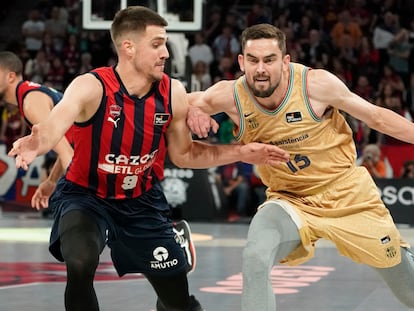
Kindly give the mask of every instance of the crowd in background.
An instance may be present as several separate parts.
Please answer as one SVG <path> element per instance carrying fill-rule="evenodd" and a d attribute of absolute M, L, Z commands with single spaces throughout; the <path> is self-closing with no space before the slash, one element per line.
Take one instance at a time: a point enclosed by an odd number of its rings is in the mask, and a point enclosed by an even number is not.
<path fill-rule="evenodd" d="M 203 90 L 220 80 L 236 78 L 241 75 L 237 62 L 237 56 L 240 51 L 239 37 L 244 28 L 259 23 L 271 23 L 283 30 L 287 36 L 287 48 L 293 62 L 299 62 L 314 68 L 325 68 L 341 78 L 350 89 L 364 98 L 377 105 L 389 108 L 411 120 L 414 116 L 414 7 L 414 0 L 329 0 L 325 1 L 295 0 L 224 1 L 208 0 L 204 8 L 203 30 L 185 34 L 190 43 L 188 53 L 192 66 L 192 79 L 197 82 L 198 88 Z M 26 12 L 27 18 L 21 26 L 19 40 L 11 38 L 6 49 L 18 53 L 24 64 L 24 79 L 48 85 L 62 92 L 74 77 L 96 67 L 116 64 L 116 60 L 108 30 L 82 30 L 81 1 L 73 0 L 52 1 L 42 0 Z M 414 177 L 414 161 L 407 161 L 400 172 L 391 171 L 381 155 L 382 146 L 404 145 L 405 143 L 377 133 L 358 120 L 346 115 L 354 134 L 360 164 L 366 166 L 374 177 Z M 14 140 L 28 131 L 17 111 L 2 103 L 0 140 L 9 146 Z M 223 179 L 233 177 L 242 190 L 246 186 L 261 189 L 256 195 L 256 200 L 262 200 L 262 189 L 254 174 L 254 168 L 235 166 L 233 171 L 221 169 Z M 219 133 L 211 138 L 223 143 L 232 142 L 231 123 L 225 116 L 217 115 L 217 119 L 221 124 Z M 235 203 L 238 209 L 249 209 Z M 242 195 L 240 200 L 248 202 Z M 244 177 L 240 182 L 239 174 Z"/>

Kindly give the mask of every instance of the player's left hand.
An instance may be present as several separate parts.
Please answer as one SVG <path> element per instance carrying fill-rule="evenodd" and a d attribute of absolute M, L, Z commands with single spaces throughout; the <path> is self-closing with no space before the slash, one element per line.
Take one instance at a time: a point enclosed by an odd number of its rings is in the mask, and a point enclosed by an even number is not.
<path fill-rule="evenodd" d="M 190 106 L 189 111 L 187 117 L 187 124 L 191 131 L 195 134 L 200 138 L 207 138 L 211 129 L 216 134 L 219 128 L 219 125 L 211 116 L 204 112 L 198 107 Z"/>
<path fill-rule="evenodd" d="M 56 186 L 56 183 L 52 182 L 47 179 L 40 183 L 33 196 L 32 195 L 31 204 L 32 208 L 37 208 L 35 209 L 39 210 L 43 208 L 48 208 L 48 201 Z"/>

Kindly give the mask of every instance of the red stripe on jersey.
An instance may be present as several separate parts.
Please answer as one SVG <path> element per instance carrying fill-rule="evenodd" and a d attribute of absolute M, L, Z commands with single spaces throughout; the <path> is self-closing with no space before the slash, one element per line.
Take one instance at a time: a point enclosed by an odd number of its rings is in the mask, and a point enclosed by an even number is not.
<path fill-rule="evenodd" d="M 112 67 L 101 67 L 92 72 L 101 82 L 104 88 L 104 93 L 98 110 L 90 120 L 82 124 L 76 124 L 75 139 L 75 156 L 65 178 L 87 188 L 102 198 L 121 199 L 135 197 L 150 189 L 154 183 L 162 179 L 164 158 L 166 152 L 165 133 L 171 118 L 170 95 L 170 79 L 166 74 L 161 81 L 155 83 L 152 89 L 142 99 L 129 95 L 115 71 Z"/>

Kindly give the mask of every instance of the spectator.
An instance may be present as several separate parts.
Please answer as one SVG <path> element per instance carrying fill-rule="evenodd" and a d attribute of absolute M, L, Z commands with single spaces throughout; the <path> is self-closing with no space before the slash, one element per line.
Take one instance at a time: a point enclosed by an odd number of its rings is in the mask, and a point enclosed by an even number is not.
<path fill-rule="evenodd" d="M 332 72 L 334 74 L 339 78 L 349 87 L 353 86 L 352 85 L 353 78 L 351 70 L 344 65 L 344 64 L 339 57 L 335 56 L 334 55 L 331 59 L 329 66 L 331 67 L 330 69 Z"/>
<path fill-rule="evenodd" d="M 379 93 L 383 89 L 386 84 L 390 84 L 392 88 L 392 90 L 397 92 L 401 98 L 405 90 L 405 85 L 403 80 L 402 79 L 389 64 L 385 64 L 382 68 L 382 75 L 379 81 L 378 87 Z"/>
<path fill-rule="evenodd" d="M 228 215 L 228 221 L 232 222 L 240 219 L 240 217 L 247 215 L 248 208 L 250 200 L 250 195 L 249 182 L 244 173 L 244 168 L 242 162 L 237 162 L 217 167 L 217 174 L 218 182 L 222 187 L 228 201 L 229 214 Z"/>
<path fill-rule="evenodd" d="M 36 52 L 36 56 L 33 60 L 32 58 L 27 61 L 25 65 L 24 74 L 27 79 L 37 83 L 42 84 L 44 81 L 49 72 L 51 65 L 49 61 L 48 61 L 46 57 L 46 53 L 42 50 L 41 49 Z"/>
<path fill-rule="evenodd" d="M 318 25 L 312 22 L 311 18 L 307 15 L 303 15 L 300 21 L 300 24 L 296 26 L 294 30 L 294 34 L 295 40 L 297 40 L 299 44 L 303 45 L 304 44 L 309 44 L 310 37 L 310 33 L 312 29 L 318 29 Z"/>
<path fill-rule="evenodd" d="M 374 88 L 370 82 L 368 76 L 362 74 L 360 75 L 359 75 L 357 80 L 357 84 L 354 89 L 354 92 L 368 101 L 373 102 L 373 97 L 374 99 L 375 92 Z"/>
<path fill-rule="evenodd" d="M 353 19 L 359 26 L 364 34 L 368 34 L 370 30 L 370 27 L 372 19 L 372 15 L 370 11 L 366 8 L 366 1 L 364 0 L 355 0 L 351 2 L 349 10 L 350 14 L 353 18 Z"/>
<path fill-rule="evenodd" d="M 210 46 L 205 43 L 204 36 L 202 32 L 199 32 L 194 35 L 194 44 L 189 48 L 188 53 L 189 56 L 191 60 L 191 61 L 193 68 L 198 61 L 203 61 L 208 67 L 209 68 L 214 58 L 212 50 Z"/>
<path fill-rule="evenodd" d="M 244 19 L 245 15 L 241 14 L 236 10 L 234 9 L 230 9 L 224 16 L 224 24 L 228 25 L 232 28 L 232 32 L 238 39 L 241 34 L 242 31 L 245 26 L 245 21 Z"/>
<path fill-rule="evenodd" d="M 66 71 L 65 85 L 69 83 L 77 74 L 79 68 L 80 60 L 80 53 L 78 43 L 78 39 L 76 35 L 72 34 L 68 36 L 67 41 L 63 49 L 63 56 L 64 64 Z"/>
<path fill-rule="evenodd" d="M 260 0 L 256 0 L 251 7 L 251 10 L 247 13 L 246 20 L 246 25 L 247 27 L 251 26 L 255 24 L 266 23 L 271 23 L 272 18 L 270 17 L 272 16 L 268 16 L 268 11 L 265 6 L 264 1 Z"/>
<path fill-rule="evenodd" d="M 409 41 L 409 33 L 407 29 L 401 29 L 394 37 L 392 41 L 390 42 L 388 51 L 389 55 L 389 64 L 402 79 L 406 87 L 409 83 L 409 59 L 411 51 L 411 45 Z"/>
<path fill-rule="evenodd" d="M 45 31 L 51 34 L 53 39 L 54 49 L 59 52 L 61 52 L 63 48 L 67 33 L 67 19 L 61 17 L 61 11 L 59 7 L 53 6 L 50 13 L 50 17 L 45 22 Z"/>
<path fill-rule="evenodd" d="M 200 60 L 195 65 L 193 69 L 192 79 L 196 81 L 199 86 L 199 90 L 203 91 L 208 88 L 212 84 L 212 80 L 208 67 L 206 63 Z"/>
<path fill-rule="evenodd" d="M 362 154 L 361 165 L 367 168 L 368 172 L 370 173 L 373 178 L 383 178 L 387 177 L 387 168 L 385 163 L 383 159 L 381 159 L 381 150 L 377 145 L 373 144 L 368 144 L 363 150 Z"/>
<path fill-rule="evenodd" d="M 47 32 L 45 32 L 42 41 L 42 45 L 41 49 L 45 52 L 46 58 L 49 62 L 52 62 L 55 56 L 60 56 L 60 52 L 59 51 L 55 49 L 55 46 L 53 42 L 53 38 L 51 34 Z"/>
<path fill-rule="evenodd" d="M 91 53 L 87 52 L 83 52 L 81 55 L 80 64 L 80 66 L 77 73 L 78 75 L 81 74 L 85 73 L 91 70 L 92 70 L 93 66 L 92 65 L 92 57 Z"/>
<path fill-rule="evenodd" d="M 240 52 L 240 44 L 235 36 L 232 31 L 232 27 L 229 25 L 224 25 L 221 34 L 216 37 L 213 42 L 212 47 L 214 54 L 215 60 L 218 61 L 223 57 L 228 57 L 234 62 L 236 61 L 238 53 Z"/>
<path fill-rule="evenodd" d="M 337 56 L 348 71 L 352 73 L 352 77 L 354 78 L 356 74 L 355 75 L 357 60 L 358 62 L 356 49 L 353 47 L 352 40 L 351 36 L 348 34 L 344 34 L 342 40 L 342 46 L 338 49 L 337 50 Z M 354 81 L 352 79 L 351 84 L 352 87 Z"/>
<path fill-rule="evenodd" d="M 380 66 L 387 64 L 389 59 L 388 54 L 388 48 L 399 28 L 398 17 L 391 12 L 392 11 L 387 11 L 383 16 L 383 21 L 377 25 L 374 29 L 373 34 L 373 43 L 375 48 L 379 50 L 380 56 Z"/>
<path fill-rule="evenodd" d="M 372 43 L 372 38 L 365 36 L 361 38 L 361 43 L 357 52 L 357 62 L 356 66 L 359 74 L 367 76 L 369 80 L 373 85 L 377 85 L 379 79 L 378 77 L 380 72 L 379 67 L 379 62 L 380 58 L 379 51 L 375 49 Z"/>
<path fill-rule="evenodd" d="M 61 92 L 63 92 L 65 88 L 65 79 L 66 71 L 62 61 L 60 57 L 59 56 L 55 56 L 52 61 L 52 63 L 48 72 L 48 73 L 45 78 L 45 84 Z"/>
<path fill-rule="evenodd" d="M 315 65 L 319 62 L 326 66 L 328 65 L 328 61 L 330 54 L 330 47 L 321 40 L 321 34 L 319 30 L 315 29 L 311 29 L 309 32 L 309 40 L 306 42 L 301 44 L 301 49 L 303 53 L 302 59 L 305 64 L 311 67 L 315 67 Z"/>
<path fill-rule="evenodd" d="M 330 33 L 332 38 L 334 47 L 340 49 L 344 44 L 344 39 L 346 35 L 348 35 L 349 43 L 350 47 L 355 48 L 359 46 L 360 41 L 362 37 L 362 32 L 359 24 L 353 21 L 348 10 L 344 9 L 339 15 L 339 19 L 332 29 Z"/>
<path fill-rule="evenodd" d="M 323 18 L 323 30 L 328 33 L 332 30 L 333 26 L 338 22 L 338 16 L 337 5 L 336 0 L 328 0 L 325 6 L 324 5 Z"/>
<path fill-rule="evenodd" d="M 220 35 L 221 31 L 222 19 L 222 15 L 221 8 L 217 6 L 214 6 L 210 12 L 207 8 L 207 14 L 208 18 L 204 32 L 206 43 L 211 47 L 216 37 Z"/>
<path fill-rule="evenodd" d="M 414 178 L 414 160 L 408 160 L 404 162 L 400 177 L 401 178 Z"/>
<path fill-rule="evenodd" d="M 36 54 L 42 45 L 42 40 L 45 30 L 45 24 L 41 17 L 39 9 L 33 9 L 29 11 L 28 19 L 22 24 L 22 35 L 25 41 L 25 45 L 27 50 L 30 54 L 33 59 L 36 55 Z"/>
<path fill-rule="evenodd" d="M 377 132 L 371 129 L 363 122 L 353 117 L 348 114 L 346 114 L 347 121 L 351 128 L 353 132 L 353 137 L 356 145 L 358 157 L 361 153 L 363 148 L 366 144 L 372 143 L 376 143 L 378 134 Z M 355 93 L 365 99 L 372 102 L 374 97 L 374 90 L 368 79 L 366 75 L 360 75 L 357 80 L 357 84 L 354 90 Z"/>
<path fill-rule="evenodd" d="M 234 64 L 233 60 L 229 57 L 222 57 L 219 61 L 219 63 L 217 67 L 213 67 L 212 69 L 212 73 L 211 73 L 213 81 L 213 84 L 221 80 L 230 80 L 235 78 L 233 68 Z"/>

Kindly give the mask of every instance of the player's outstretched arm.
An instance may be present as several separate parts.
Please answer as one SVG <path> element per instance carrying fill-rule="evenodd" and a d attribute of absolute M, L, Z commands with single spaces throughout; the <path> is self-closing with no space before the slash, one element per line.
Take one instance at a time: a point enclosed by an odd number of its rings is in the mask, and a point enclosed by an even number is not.
<path fill-rule="evenodd" d="M 223 145 L 211 144 L 200 141 L 193 141 L 191 137 L 191 133 L 186 121 L 189 107 L 187 98 L 184 87 L 178 81 L 173 80 L 172 104 L 173 112 L 173 119 L 169 126 L 167 133 L 169 156 L 173 163 L 179 167 L 198 168 L 208 168 L 239 161 L 255 164 L 268 164 L 277 165 L 283 162 L 287 162 L 289 158 L 289 154 L 284 150 L 276 146 L 259 143 L 251 143 L 244 145 L 233 144 L 227 145 Z"/>
<path fill-rule="evenodd" d="M 102 86 L 98 80 L 91 74 L 84 74 L 74 79 L 67 88 L 61 101 L 51 111 L 47 119 L 33 126 L 31 134 L 21 138 L 14 142 L 13 147 L 9 152 L 9 156 L 16 156 L 16 166 L 26 169 L 31 162 L 38 156 L 44 154 L 55 147 L 75 121 L 82 122 L 89 119 L 96 111 L 102 97 Z"/>
<path fill-rule="evenodd" d="M 349 90 L 347 86 L 337 77 L 331 73 L 323 69 L 311 70 L 308 77 L 308 90 L 311 104 L 316 112 L 319 110 L 323 112 L 326 108 L 326 104 L 337 108 L 364 122 L 367 126 L 380 132 L 409 143 L 414 143 L 414 123 L 389 109 L 377 106 L 371 103 Z"/>

